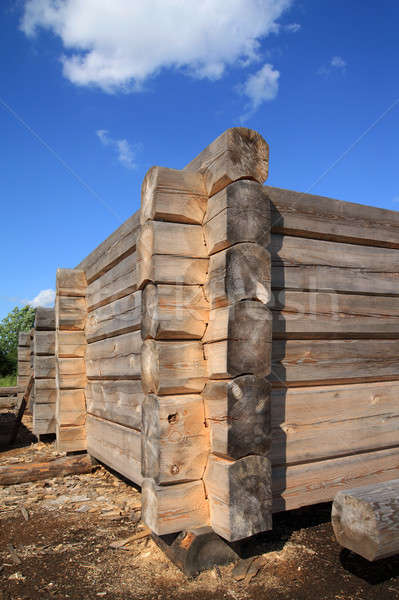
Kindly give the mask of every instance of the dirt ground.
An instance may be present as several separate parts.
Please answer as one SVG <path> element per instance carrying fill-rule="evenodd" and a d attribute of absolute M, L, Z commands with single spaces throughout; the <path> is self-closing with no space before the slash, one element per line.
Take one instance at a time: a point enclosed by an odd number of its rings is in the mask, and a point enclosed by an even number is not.
<path fill-rule="evenodd" d="M 242 559 L 238 564 L 215 568 L 192 579 L 185 577 L 165 556 L 152 540 L 140 520 L 140 495 L 137 489 L 103 467 L 99 467 L 93 474 L 73 476 L 0 488 L 0 600 L 93 599 L 119 600 L 148 599 L 211 599 L 254 600 L 384 600 L 399 598 L 399 557 L 374 563 L 369 563 L 350 552 L 341 550 L 335 540 L 330 523 L 331 504 L 324 504 L 274 516 L 274 531 L 249 539 L 241 548 Z M 30 443 L 29 431 L 25 429 L 20 448 L 0 452 L 0 464 L 37 460 L 58 455 L 52 443 Z M 136 534 L 145 536 L 122 545 L 125 539 Z"/>

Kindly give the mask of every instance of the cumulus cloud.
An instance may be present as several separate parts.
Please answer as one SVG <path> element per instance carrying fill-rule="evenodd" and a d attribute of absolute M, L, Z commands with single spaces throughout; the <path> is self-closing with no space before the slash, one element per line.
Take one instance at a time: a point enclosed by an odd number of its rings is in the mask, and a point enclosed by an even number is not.
<path fill-rule="evenodd" d="M 266 63 L 263 67 L 253 74 L 249 76 L 245 83 L 240 88 L 240 92 L 249 99 L 249 104 L 247 105 L 245 114 L 241 116 L 241 122 L 244 122 L 250 118 L 263 102 L 272 100 L 277 96 L 279 85 L 280 72 L 273 67 L 273 65 Z"/>
<path fill-rule="evenodd" d="M 61 39 L 66 53 L 61 58 L 65 77 L 75 84 L 83 86 L 96 86 L 108 92 L 139 90 L 147 78 L 157 74 L 163 69 L 171 68 L 180 69 L 192 76 L 214 80 L 220 78 L 228 66 L 235 64 L 247 65 L 259 58 L 260 40 L 272 33 L 277 33 L 279 29 L 278 19 L 294 0 L 206 0 L 202 2 L 177 0 L 87 0 L 26 0 L 20 28 L 29 36 L 34 36 L 41 28 L 50 31 Z"/>
<path fill-rule="evenodd" d="M 115 139 L 109 136 L 108 130 L 97 130 L 96 134 L 104 146 L 109 146 L 116 152 L 118 160 L 123 166 L 129 169 L 133 169 L 136 167 L 135 160 L 135 152 L 138 146 L 132 147 L 126 139 Z"/>
<path fill-rule="evenodd" d="M 340 56 L 334 56 L 327 65 L 323 65 L 318 69 L 317 74 L 328 77 L 333 71 L 340 71 L 344 72 L 346 70 L 347 62 Z"/>
<path fill-rule="evenodd" d="M 36 297 L 28 302 L 31 306 L 36 308 L 39 307 L 49 307 L 53 306 L 55 299 L 55 291 L 52 289 L 46 289 L 39 292 Z"/>

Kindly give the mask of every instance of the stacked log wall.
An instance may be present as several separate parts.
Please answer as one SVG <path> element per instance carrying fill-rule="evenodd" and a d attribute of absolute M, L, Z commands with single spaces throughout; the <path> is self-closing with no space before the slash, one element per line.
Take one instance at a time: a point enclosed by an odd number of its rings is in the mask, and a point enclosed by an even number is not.
<path fill-rule="evenodd" d="M 20 332 L 18 336 L 18 353 L 17 374 L 18 400 L 22 399 L 26 387 L 32 372 L 31 355 L 32 348 L 30 332 Z"/>
<path fill-rule="evenodd" d="M 33 419 L 33 431 L 36 436 L 56 433 L 56 370 L 55 347 L 55 313 L 54 308 L 48 308 L 38 307 L 36 311 L 33 335 L 33 364 L 34 378 L 32 407 Z"/>
<path fill-rule="evenodd" d="M 137 287 L 136 262 L 136 242 L 140 227 L 139 214 L 135 213 L 78 265 L 77 269 L 84 272 L 87 282 L 87 319 L 85 328 L 86 348 L 86 367 L 87 383 L 86 394 L 87 410 L 86 423 L 87 449 L 90 454 L 137 484 L 141 484 L 141 408 L 143 397 L 140 378 L 140 367 L 141 337 L 140 331 L 141 315 L 141 292 Z"/>
<path fill-rule="evenodd" d="M 397 400 L 399 389 L 399 217 L 397 212 L 269 187 L 263 190 L 271 205 L 271 227 L 273 343 L 272 356 L 272 440 L 274 510 L 282 510 L 332 499 L 337 491 L 350 487 L 365 485 L 398 477 L 399 468 L 399 406 Z"/>

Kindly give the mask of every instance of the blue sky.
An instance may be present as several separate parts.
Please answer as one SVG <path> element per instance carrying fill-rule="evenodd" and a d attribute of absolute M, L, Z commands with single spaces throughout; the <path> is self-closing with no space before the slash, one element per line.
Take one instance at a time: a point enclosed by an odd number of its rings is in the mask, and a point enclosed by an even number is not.
<path fill-rule="evenodd" d="M 141 180 L 153 164 L 180 169 L 224 130 L 238 124 L 258 130 L 270 144 L 270 172 L 268 184 L 393 209 L 399 209 L 398 146 L 399 114 L 398 64 L 399 3 L 395 0 L 333 0 L 147 0 L 58 0 L 2 1 L 0 11 L 1 77 L 0 98 L 0 149 L 2 232 L 2 282 L 0 290 L 0 319 L 16 305 L 35 299 L 41 291 L 54 288 L 56 267 L 73 267 L 139 207 Z M 348 150 L 340 162 L 320 178 Z M 44 302 L 50 294 L 41 294 Z"/>

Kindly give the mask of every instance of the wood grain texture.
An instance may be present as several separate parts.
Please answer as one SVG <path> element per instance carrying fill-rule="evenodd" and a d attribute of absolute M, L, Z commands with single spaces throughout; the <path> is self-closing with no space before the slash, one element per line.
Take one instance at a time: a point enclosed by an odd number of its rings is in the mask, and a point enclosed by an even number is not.
<path fill-rule="evenodd" d="M 56 274 L 56 292 L 58 296 L 85 297 L 86 293 L 87 283 L 86 277 L 84 271 L 79 269 L 68 269 L 58 268 Z"/>
<path fill-rule="evenodd" d="M 38 331 L 47 330 L 55 330 L 55 313 L 54 308 L 37 307 L 36 309 L 35 318 L 34 329 Z"/>
<path fill-rule="evenodd" d="M 149 340 L 145 340 L 142 347 L 141 358 L 141 375 L 144 392 L 165 395 L 185 393 L 191 394 L 201 392 L 206 382 L 207 377 L 206 366 L 201 343 L 196 341 L 169 342 Z"/>
<path fill-rule="evenodd" d="M 84 358 L 86 351 L 86 339 L 84 331 L 57 331 L 57 356 L 60 358 Z"/>
<path fill-rule="evenodd" d="M 245 374 L 251 374 L 263 377 L 270 373 L 271 363 L 270 359 L 271 355 L 272 321 L 270 312 L 263 303 L 247 300 L 224 308 L 216 309 L 210 313 L 210 320 L 205 337 L 204 351 L 207 362 L 208 373 L 209 379 L 226 379 Z"/>
<path fill-rule="evenodd" d="M 87 376 L 92 378 L 101 377 L 136 378 L 140 378 L 140 354 L 142 343 L 140 331 L 135 331 L 88 344 L 86 355 L 86 362 Z"/>
<path fill-rule="evenodd" d="M 158 397 L 149 393 L 143 402 L 142 423 L 142 471 L 143 477 L 150 477 L 158 484 L 168 484 L 201 479 L 205 469 L 209 448 L 208 432 L 205 426 L 204 406 L 201 396 L 188 394 L 176 396 L 166 396 Z"/>
<path fill-rule="evenodd" d="M 31 351 L 29 347 L 18 346 L 18 361 L 21 362 L 30 362 Z M 44 333 L 46 334 L 48 332 L 41 332 L 39 333 Z M 54 332 L 50 332 L 48 333 L 52 333 Z"/>
<path fill-rule="evenodd" d="M 205 289 L 205 294 L 212 308 L 216 308 L 244 300 L 256 300 L 266 304 L 270 299 L 270 255 L 266 249 L 256 244 L 250 243 L 241 243 L 213 255 L 209 258 L 209 273 Z"/>
<path fill-rule="evenodd" d="M 57 358 L 57 389 L 85 389 L 87 382 L 85 360 L 82 358 Z"/>
<path fill-rule="evenodd" d="M 141 450 L 140 433 L 134 429 L 96 417 L 88 413 L 86 422 L 87 432 L 87 445 L 88 453 L 127 478 L 140 486 L 142 481 L 141 470 Z"/>
<path fill-rule="evenodd" d="M 356 294 L 343 294 L 319 292 L 306 292 L 290 290 L 274 290 L 272 294 L 272 300 L 269 306 L 272 310 L 273 320 L 273 337 L 278 338 L 358 338 L 394 338 L 399 336 L 399 298 Z"/>
<path fill-rule="evenodd" d="M 21 346 L 30 347 L 31 343 L 30 334 L 31 336 L 30 332 L 21 331 L 18 335 L 18 346 Z"/>
<path fill-rule="evenodd" d="M 82 331 L 85 329 L 85 325 L 87 314 L 87 306 L 85 298 L 79 297 L 61 296 L 57 296 L 56 303 L 56 312 L 57 330 Z"/>
<path fill-rule="evenodd" d="M 370 206 L 341 201 L 330 198 L 265 186 L 264 193 L 271 203 L 272 213 L 272 230 L 276 232 L 299 236 L 359 244 L 386 247 L 399 248 L 399 219 L 398 212 Z"/>
<path fill-rule="evenodd" d="M 304 506 L 332 500 L 339 491 L 352 488 L 391 480 L 399 477 L 399 446 L 391 449 L 370 452 L 327 460 L 285 467 L 273 467 L 272 481 L 273 491 L 273 512 L 295 509 Z"/>
<path fill-rule="evenodd" d="M 209 306 L 204 294 L 203 286 L 165 285 L 148 283 L 143 290 L 142 301 L 142 319 L 141 330 L 142 338 L 163 339 L 201 339 L 204 335 L 208 319 Z"/>
<path fill-rule="evenodd" d="M 297 385 L 345 382 L 377 381 L 395 379 L 399 377 L 399 340 L 382 340 L 378 339 L 358 340 L 297 340 L 274 340 L 272 346 L 272 369 L 270 378 L 272 382 L 278 385 Z"/>
<path fill-rule="evenodd" d="M 140 328 L 141 314 L 141 291 L 137 291 L 103 306 L 97 308 L 89 312 L 86 324 L 86 335 L 88 343 L 111 337 L 136 330 Z"/>
<path fill-rule="evenodd" d="M 57 447 L 58 451 L 73 452 L 85 451 L 87 449 L 86 430 L 86 426 L 59 426 L 57 423 L 56 429 Z"/>
<path fill-rule="evenodd" d="M 34 370 L 35 378 L 41 378 L 46 379 L 51 378 L 55 378 L 56 374 L 56 362 L 54 356 L 34 356 Z"/>
<path fill-rule="evenodd" d="M 305 290 L 332 291 L 351 293 L 361 293 L 375 295 L 398 295 L 399 269 L 399 252 L 395 249 L 364 246 L 288 236 L 282 236 L 273 234 L 270 247 L 272 258 L 272 287 L 278 289 L 288 288 Z"/>
<path fill-rule="evenodd" d="M 71 456 L 58 458 L 47 462 L 27 463 L 22 463 L 0 466 L 0 485 L 16 485 L 22 483 L 46 479 L 50 479 L 54 477 L 60 477 L 68 475 L 88 473 L 92 471 L 94 467 L 92 462 L 88 456 Z"/>
<path fill-rule="evenodd" d="M 60 390 L 57 402 L 56 412 L 57 422 L 60 426 L 81 426 L 85 424 L 86 418 L 86 402 L 85 391 L 81 389 L 76 389 L 72 390 Z"/>
<path fill-rule="evenodd" d="M 241 180 L 231 184 L 209 199 L 204 228 L 205 238 L 209 255 L 241 242 L 254 242 L 266 248 L 270 242 L 270 207 L 269 202 L 263 191 L 263 187 L 258 182 Z"/>
<path fill-rule="evenodd" d="M 236 541 L 272 529 L 272 522 L 271 465 L 268 458 L 259 456 L 247 456 L 238 460 L 234 461 L 212 455 L 210 455 L 204 478 L 205 485 L 210 507 L 210 518 L 211 526 L 217 534 L 229 541 Z"/>
<path fill-rule="evenodd" d="M 210 432 L 210 448 L 212 453 L 232 459 L 238 459 L 251 454 L 268 455 L 271 445 L 271 386 L 265 379 L 250 375 L 244 375 L 229 381 L 208 381 L 202 395 L 204 399 L 206 422 Z"/>
<path fill-rule="evenodd" d="M 142 186 L 140 219 L 142 224 L 149 220 L 154 220 L 195 224 L 202 224 L 207 204 L 207 195 L 203 175 L 195 172 L 183 171 L 156 166 L 151 168 L 145 175 Z"/>
<path fill-rule="evenodd" d="M 113 267 L 130 253 L 134 251 L 137 237 L 140 227 L 140 211 L 138 211 L 130 217 L 79 264 L 76 268 L 85 272 L 88 283 L 92 283 L 96 279 Z"/>
<path fill-rule="evenodd" d="M 370 561 L 374 561 L 393 556 L 399 553 L 399 478 L 381 483 L 339 492 L 335 497 L 332 508 L 332 524 L 338 543 Z"/>
<path fill-rule="evenodd" d="M 197 481 L 165 486 L 157 486 L 151 478 L 145 478 L 142 485 L 142 520 L 156 535 L 164 535 L 188 529 L 206 526 L 209 522 L 209 514 L 208 503 L 205 497 L 203 481 Z"/>
<path fill-rule="evenodd" d="M 264 139 L 255 131 L 241 127 L 235 127 L 225 131 L 186 166 L 184 170 L 200 172 L 204 175 L 207 194 L 211 196 L 238 179 L 252 179 L 262 184 L 267 178 L 268 170 L 269 148 Z"/>
<path fill-rule="evenodd" d="M 87 408 L 87 412 L 95 416 L 139 430 L 141 429 L 141 420 L 142 404 L 144 397 L 142 389 L 141 382 L 137 380 L 93 381 L 89 380 L 86 392 Z"/>
<path fill-rule="evenodd" d="M 33 345 L 35 355 L 54 355 L 55 351 L 55 331 L 36 331 L 34 337 L 34 343 Z M 26 360 L 30 360 L 30 348 L 29 351 L 29 358 L 26 352 Z M 21 355 L 21 361 L 22 359 L 22 353 Z"/>
<path fill-rule="evenodd" d="M 136 253 L 134 252 L 126 256 L 88 285 L 87 292 L 87 300 L 88 310 L 90 311 L 115 301 L 136 291 L 137 287 L 136 262 Z"/>

